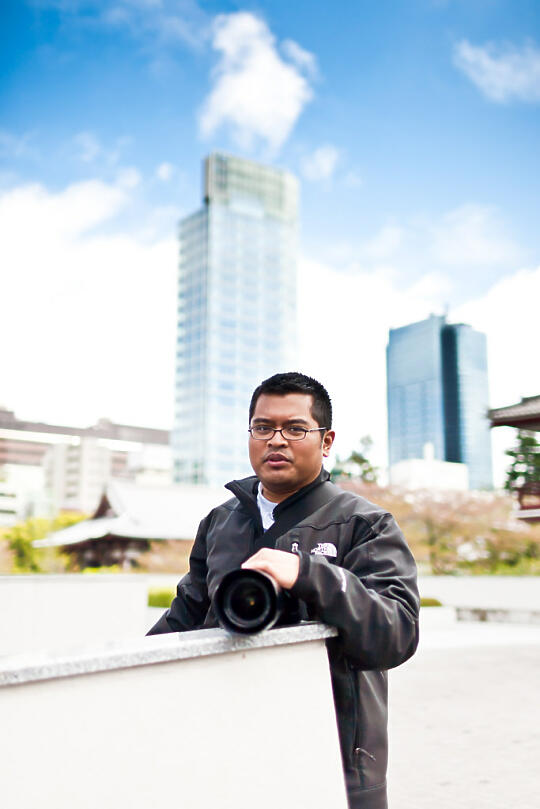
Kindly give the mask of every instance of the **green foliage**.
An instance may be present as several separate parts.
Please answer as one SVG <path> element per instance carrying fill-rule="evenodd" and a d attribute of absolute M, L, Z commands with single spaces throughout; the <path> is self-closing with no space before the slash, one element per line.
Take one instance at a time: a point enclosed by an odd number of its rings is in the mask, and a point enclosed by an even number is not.
<path fill-rule="evenodd" d="M 515 559 L 511 562 L 499 560 L 488 568 L 483 560 L 466 563 L 461 565 L 462 571 L 473 575 L 521 576 L 540 576 L 540 558 L 529 558 L 524 556 Z"/>
<path fill-rule="evenodd" d="M 441 607 L 442 603 L 438 599 L 430 597 L 422 597 L 420 603 L 420 607 Z"/>
<path fill-rule="evenodd" d="M 92 567 L 86 567 L 81 570 L 81 573 L 86 575 L 107 574 L 112 574 L 123 573 L 122 569 L 119 565 L 115 564 L 110 566 Z"/>
<path fill-rule="evenodd" d="M 518 441 L 517 446 L 513 449 L 506 451 L 506 454 L 512 459 L 511 464 L 507 471 L 507 477 L 505 483 L 505 490 L 512 492 L 518 490 L 529 484 L 537 484 L 540 489 L 540 445 L 537 440 L 535 432 L 520 430 L 518 433 Z"/>
<path fill-rule="evenodd" d="M 15 572 L 21 572 L 36 573 L 42 571 L 38 562 L 36 550 L 32 545 L 33 541 L 44 537 L 47 533 L 49 521 L 41 518 L 30 518 L 24 522 L 16 524 L 6 531 L 4 535 L 10 549 L 14 555 L 14 559 L 13 563 Z"/>
<path fill-rule="evenodd" d="M 33 517 L 4 530 L 3 537 L 13 557 L 13 572 L 22 573 L 61 572 L 69 567 L 69 560 L 56 549 L 52 548 L 34 548 L 33 541 L 44 538 L 50 533 L 64 528 L 86 518 L 86 515 L 66 512 L 58 515 L 53 519 L 39 518 Z"/>
<path fill-rule="evenodd" d="M 148 607 L 157 607 L 168 608 L 176 594 L 175 590 L 171 588 L 150 588 L 148 594 Z"/>
<path fill-rule="evenodd" d="M 360 439 L 360 451 L 353 450 L 349 456 L 345 461 L 341 461 L 338 456 L 331 474 L 331 479 L 336 480 L 342 478 L 354 478 L 359 479 L 366 483 L 377 484 L 378 469 L 372 465 L 367 456 L 373 446 L 373 441 L 369 435 L 367 435 Z"/>

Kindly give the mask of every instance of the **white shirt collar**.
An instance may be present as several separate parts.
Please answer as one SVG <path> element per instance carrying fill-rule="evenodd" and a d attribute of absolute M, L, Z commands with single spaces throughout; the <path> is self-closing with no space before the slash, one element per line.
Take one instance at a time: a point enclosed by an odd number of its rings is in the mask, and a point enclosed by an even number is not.
<path fill-rule="evenodd" d="M 262 485 L 259 481 L 257 496 L 257 504 L 260 512 L 264 530 L 268 530 L 274 523 L 273 511 L 277 504 L 277 503 L 268 500 L 262 493 Z"/>

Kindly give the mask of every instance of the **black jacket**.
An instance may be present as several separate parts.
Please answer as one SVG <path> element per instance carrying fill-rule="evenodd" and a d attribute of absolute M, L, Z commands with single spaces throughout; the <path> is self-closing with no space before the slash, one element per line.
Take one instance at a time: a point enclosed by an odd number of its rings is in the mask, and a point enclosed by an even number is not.
<path fill-rule="evenodd" d="M 328 474 L 324 469 L 316 480 L 274 508 L 275 524 L 264 533 L 256 499 L 258 478 L 252 477 L 226 484 L 235 497 L 211 511 L 200 524 L 190 558 L 190 570 L 178 584 L 176 599 L 148 634 L 189 630 L 218 625 L 212 607 L 212 598 L 224 574 L 238 567 L 262 546 L 297 552 L 300 558 L 299 576 L 288 596 L 287 621 L 318 620 L 338 628 L 339 636 L 327 642 L 344 769 L 351 809 L 384 809 L 386 805 L 387 727 L 387 670 L 407 660 L 417 647 L 419 602 L 415 563 L 401 532 L 391 514 L 358 495 L 340 489 L 328 481 Z"/>

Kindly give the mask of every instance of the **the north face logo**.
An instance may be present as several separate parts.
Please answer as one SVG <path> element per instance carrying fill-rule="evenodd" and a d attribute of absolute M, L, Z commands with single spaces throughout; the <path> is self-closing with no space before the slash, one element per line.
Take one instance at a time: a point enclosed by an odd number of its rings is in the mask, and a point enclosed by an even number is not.
<path fill-rule="evenodd" d="M 337 557 L 337 550 L 335 545 L 331 543 L 318 543 L 316 547 L 311 550 L 311 554 L 319 555 L 323 555 L 331 557 Z"/>

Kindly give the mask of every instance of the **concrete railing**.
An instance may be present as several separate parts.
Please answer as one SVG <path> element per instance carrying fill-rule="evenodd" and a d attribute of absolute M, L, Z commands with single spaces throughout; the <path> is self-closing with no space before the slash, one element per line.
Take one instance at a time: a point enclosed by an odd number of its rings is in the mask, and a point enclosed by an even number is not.
<path fill-rule="evenodd" d="M 123 638 L 140 637 L 148 630 L 147 595 L 148 583 L 145 577 L 133 575 L 74 575 L 26 575 L 0 576 L 0 658 L 8 654 L 67 647 L 73 644 L 96 643 Z"/>
<path fill-rule="evenodd" d="M 220 630 L 204 630 L 181 634 L 157 636 L 62 656 L 11 657 L 0 661 L 0 714 L 2 721 L 0 752 L 3 772 L 1 793 L 3 809 L 33 809 L 37 806 L 58 809 L 112 809 L 178 805 L 192 809 L 274 809 L 278 806 L 343 809 L 347 807 L 325 641 L 336 632 L 317 623 L 274 629 L 252 637 L 233 637 Z"/>

